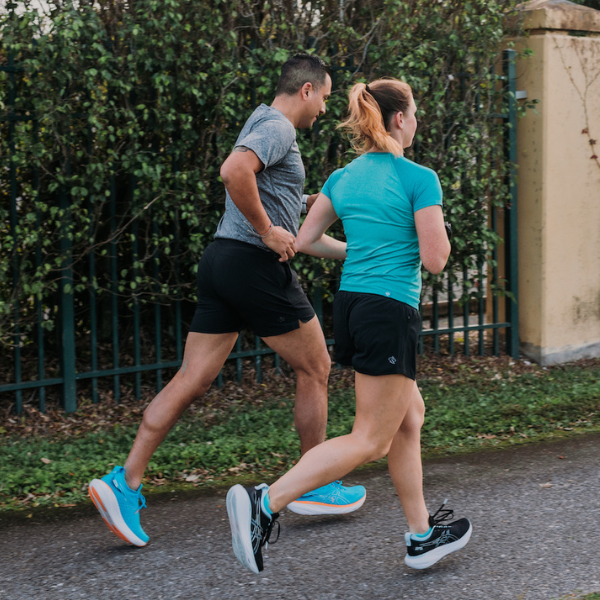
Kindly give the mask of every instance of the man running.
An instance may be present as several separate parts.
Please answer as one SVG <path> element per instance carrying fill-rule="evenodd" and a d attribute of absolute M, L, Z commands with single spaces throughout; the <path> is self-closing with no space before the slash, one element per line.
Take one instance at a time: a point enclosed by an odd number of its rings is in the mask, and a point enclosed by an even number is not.
<path fill-rule="evenodd" d="M 135 441 L 124 466 L 118 466 L 109 474 L 90 483 L 90 496 L 113 533 L 133 545 L 145 546 L 149 538 L 140 525 L 139 511 L 146 504 L 141 492 L 143 474 L 153 454 L 185 409 L 208 390 L 233 348 L 242 328 L 249 327 L 272 349 L 291 365 L 297 375 L 294 420 L 300 439 L 302 454 L 324 441 L 327 421 L 327 382 L 331 363 L 320 324 L 288 261 L 296 254 L 295 242 L 302 207 L 305 173 L 296 139 L 296 128 L 310 128 L 326 110 L 325 104 L 331 92 L 331 78 L 324 62 L 318 57 L 302 54 L 290 58 L 283 66 L 272 106 L 260 105 L 246 122 L 231 154 L 222 165 L 221 174 L 226 190 L 226 208 L 213 241 L 204 252 L 198 266 L 198 304 L 186 342 L 182 366 L 175 376 L 147 407 Z M 354 511 L 364 503 L 366 492 L 363 486 L 346 487 L 336 481 L 306 494 L 289 504 L 290 510 L 304 514 L 340 514 Z"/>

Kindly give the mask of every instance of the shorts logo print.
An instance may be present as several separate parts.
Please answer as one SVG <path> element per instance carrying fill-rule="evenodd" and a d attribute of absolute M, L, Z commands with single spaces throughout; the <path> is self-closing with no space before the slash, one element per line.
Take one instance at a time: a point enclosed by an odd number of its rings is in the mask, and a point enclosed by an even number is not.
<path fill-rule="evenodd" d="M 388 359 L 388 361 L 392 364 L 396 364 L 397 360 L 394 356 L 390 356 Z"/>

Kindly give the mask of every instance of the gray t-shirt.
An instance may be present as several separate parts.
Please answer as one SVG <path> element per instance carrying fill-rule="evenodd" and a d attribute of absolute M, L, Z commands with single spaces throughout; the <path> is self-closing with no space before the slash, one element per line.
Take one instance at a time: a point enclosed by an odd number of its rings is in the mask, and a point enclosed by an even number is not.
<path fill-rule="evenodd" d="M 296 140 L 296 130 L 290 121 L 277 109 L 261 104 L 251 115 L 244 126 L 236 142 L 235 147 L 242 146 L 252 150 L 264 165 L 264 169 L 255 176 L 261 201 L 274 226 L 280 226 L 297 236 L 301 211 L 305 172 Z M 226 205 L 225 212 L 219 223 L 215 237 L 234 239 L 255 245 L 262 248 L 267 248 L 256 231 L 236 206 L 226 190 Z"/>

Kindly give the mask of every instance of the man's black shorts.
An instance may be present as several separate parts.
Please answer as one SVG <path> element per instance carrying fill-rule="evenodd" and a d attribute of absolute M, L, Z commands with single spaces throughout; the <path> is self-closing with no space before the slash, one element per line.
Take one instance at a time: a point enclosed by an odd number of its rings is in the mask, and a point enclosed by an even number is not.
<path fill-rule="evenodd" d="M 416 380 L 416 367 L 417 345 L 420 328 L 420 316 L 417 310 L 405 303 L 379 295 L 355 292 L 339 291 L 334 298 L 334 316 L 335 358 L 338 363 L 351 366 L 359 373 L 375 376 L 393 374 L 401 374 L 411 379 Z"/>
<path fill-rule="evenodd" d="M 205 250 L 199 263 L 197 275 L 198 299 L 196 311 L 190 328 L 191 332 L 219 334 L 238 331 L 247 327 L 261 337 L 280 335 L 299 328 L 299 321 L 309 322 L 316 314 L 299 283 L 296 274 L 287 263 L 280 262 L 277 254 L 237 240 L 217 238 Z"/>

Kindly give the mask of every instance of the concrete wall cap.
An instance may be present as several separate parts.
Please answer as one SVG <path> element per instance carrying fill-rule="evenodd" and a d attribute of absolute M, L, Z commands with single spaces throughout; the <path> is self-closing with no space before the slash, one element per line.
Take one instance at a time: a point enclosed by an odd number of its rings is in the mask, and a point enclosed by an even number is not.
<path fill-rule="evenodd" d="M 600 32 L 600 10 L 582 6 L 566 0 L 530 0 L 519 5 L 518 9 L 524 13 L 524 26 L 526 30 L 538 29 L 574 31 Z"/>

